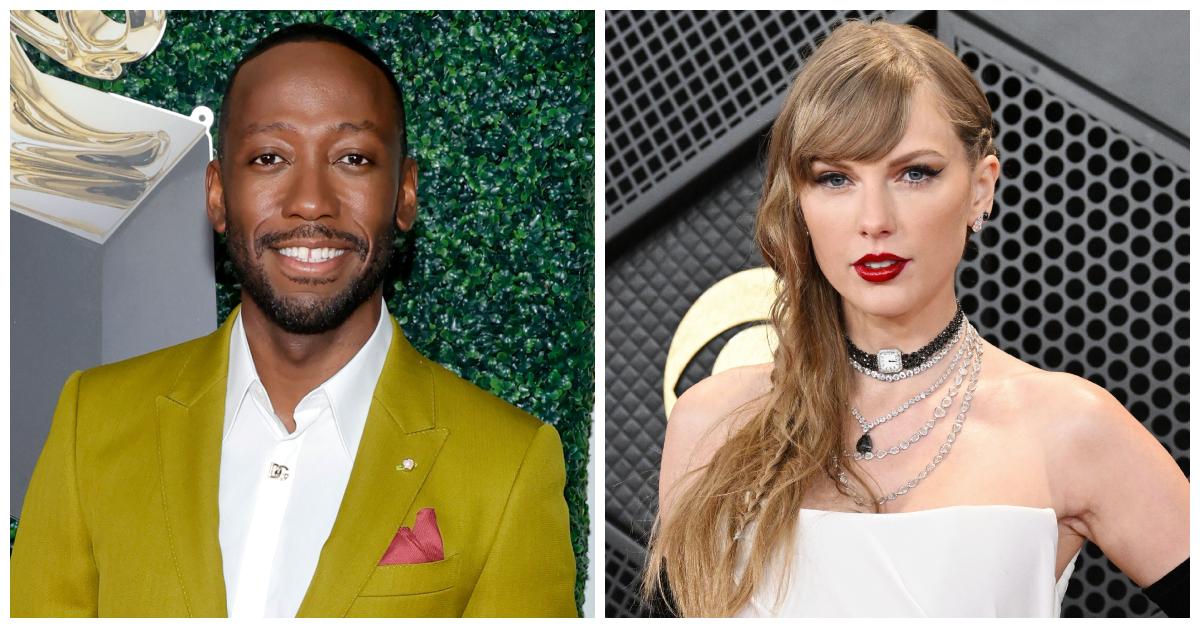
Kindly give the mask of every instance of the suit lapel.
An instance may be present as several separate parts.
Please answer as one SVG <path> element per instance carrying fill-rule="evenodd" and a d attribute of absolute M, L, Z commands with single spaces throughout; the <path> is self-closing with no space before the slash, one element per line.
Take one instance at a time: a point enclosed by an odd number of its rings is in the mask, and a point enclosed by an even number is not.
<path fill-rule="evenodd" d="M 315 573 L 297 616 L 344 616 L 387 548 L 411 507 L 417 493 L 435 463 L 449 431 L 436 427 L 432 368 L 427 361 L 410 346 L 393 319 L 393 337 L 372 401 L 346 490 L 330 535 L 323 547 Z M 407 471 L 402 464 L 407 458 L 416 464 Z"/>
<path fill-rule="evenodd" d="M 225 403 L 229 340 L 233 321 L 237 313 L 236 309 L 220 328 L 197 343 L 169 393 L 156 399 L 159 465 L 168 531 L 177 573 L 190 616 L 227 616 L 226 595 L 219 538 L 219 519 L 218 496 L 222 429 Z"/>

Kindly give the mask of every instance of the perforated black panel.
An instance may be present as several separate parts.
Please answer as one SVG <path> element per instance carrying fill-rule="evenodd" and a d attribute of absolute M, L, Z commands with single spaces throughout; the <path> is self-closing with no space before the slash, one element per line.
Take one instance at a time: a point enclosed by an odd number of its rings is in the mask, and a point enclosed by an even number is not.
<path fill-rule="evenodd" d="M 966 41 L 957 40 L 955 49 L 983 87 L 996 115 L 1003 171 L 991 222 L 982 234 L 980 248 L 970 248 L 959 271 L 959 294 L 964 309 L 989 341 L 1027 362 L 1049 370 L 1072 372 L 1107 389 L 1164 444 L 1186 473 L 1189 468 L 1189 176 L 1186 171 Z M 1142 616 L 1154 609 L 1138 589 L 1089 542 L 1077 565 L 1062 609 L 1065 616 Z"/>
<path fill-rule="evenodd" d="M 606 112 L 605 121 L 606 217 L 616 215 L 672 173 L 683 168 L 704 149 L 728 136 L 730 132 L 786 90 L 793 75 L 819 39 L 847 18 L 875 19 L 884 13 L 876 11 L 783 11 L 779 12 L 683 11 L 606 11 Z"/>

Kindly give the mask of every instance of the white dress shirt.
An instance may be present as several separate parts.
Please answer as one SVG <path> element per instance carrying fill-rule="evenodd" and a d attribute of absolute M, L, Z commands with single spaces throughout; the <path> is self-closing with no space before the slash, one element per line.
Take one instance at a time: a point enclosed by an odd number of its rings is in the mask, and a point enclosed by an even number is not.
<path fill-rule="evenodd" d="M 294 617 L 310 584 L 323 546 L 331 530 L 348 481 L 376 384 L 380 375 L 392 337 L 391 319 L 384 305 L 378 325 L 364 346 L 343 368 L 303 398 L 294 410 L 295 430 L 290 435 L 276 414 L 258 375 L 239 314 L 232 328 L 219 483 L 219 536 L 230 617 Z"/>

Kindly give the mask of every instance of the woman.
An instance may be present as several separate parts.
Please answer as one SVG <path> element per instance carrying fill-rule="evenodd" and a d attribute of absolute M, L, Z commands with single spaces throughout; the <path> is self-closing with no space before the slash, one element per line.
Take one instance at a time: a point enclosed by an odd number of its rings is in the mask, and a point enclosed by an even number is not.
<path fill-rule="evenodd" d="M 678 400 L 669 422 L 661 461 L 659 518 L 652 536 L 645 590 L 650 595 L 668 580 L 675 610 L 684 615 L 1058 615 L 1070 568 L 1088 538 L 1165 610 L 1187 613 L 1188 481 L 1162 446 L 1108 392 L 1074 375 L 1042 371 L 985 342 L 957 307 L 953 284 L 965 237 L 980 230 L 989 212 L 999 171 L 989 103 L 962 63 L 938 41 L 914 27 L 850 22 L 825 41 L 797 78 L 773 129 L 756 235 L 764 258 L 779 276 L 779 296 L 771 316 L 780 339 L 773 363 L 723 372 L 695 385 Z"/>

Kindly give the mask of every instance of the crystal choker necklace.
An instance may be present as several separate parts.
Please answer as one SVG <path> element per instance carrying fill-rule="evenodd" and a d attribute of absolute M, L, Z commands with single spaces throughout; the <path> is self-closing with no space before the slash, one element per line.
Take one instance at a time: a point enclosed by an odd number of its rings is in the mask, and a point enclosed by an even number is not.
<path fill-rule="evenodd" d="M 891 348 L 882 349 L 874 354 L 867 353 L 855 345 L 848 336 L 844 337 L 852 363 L 858 371 L 883 381 L 896 381 L 922 372 L 938 361 L 944 354 L 949 342 L 953 339 L 965 316 L 960 305 L 956 303 L 955 315 L 950 322 L 931 342 L 911 353 L 902 353 L 899 349 Z"/>

